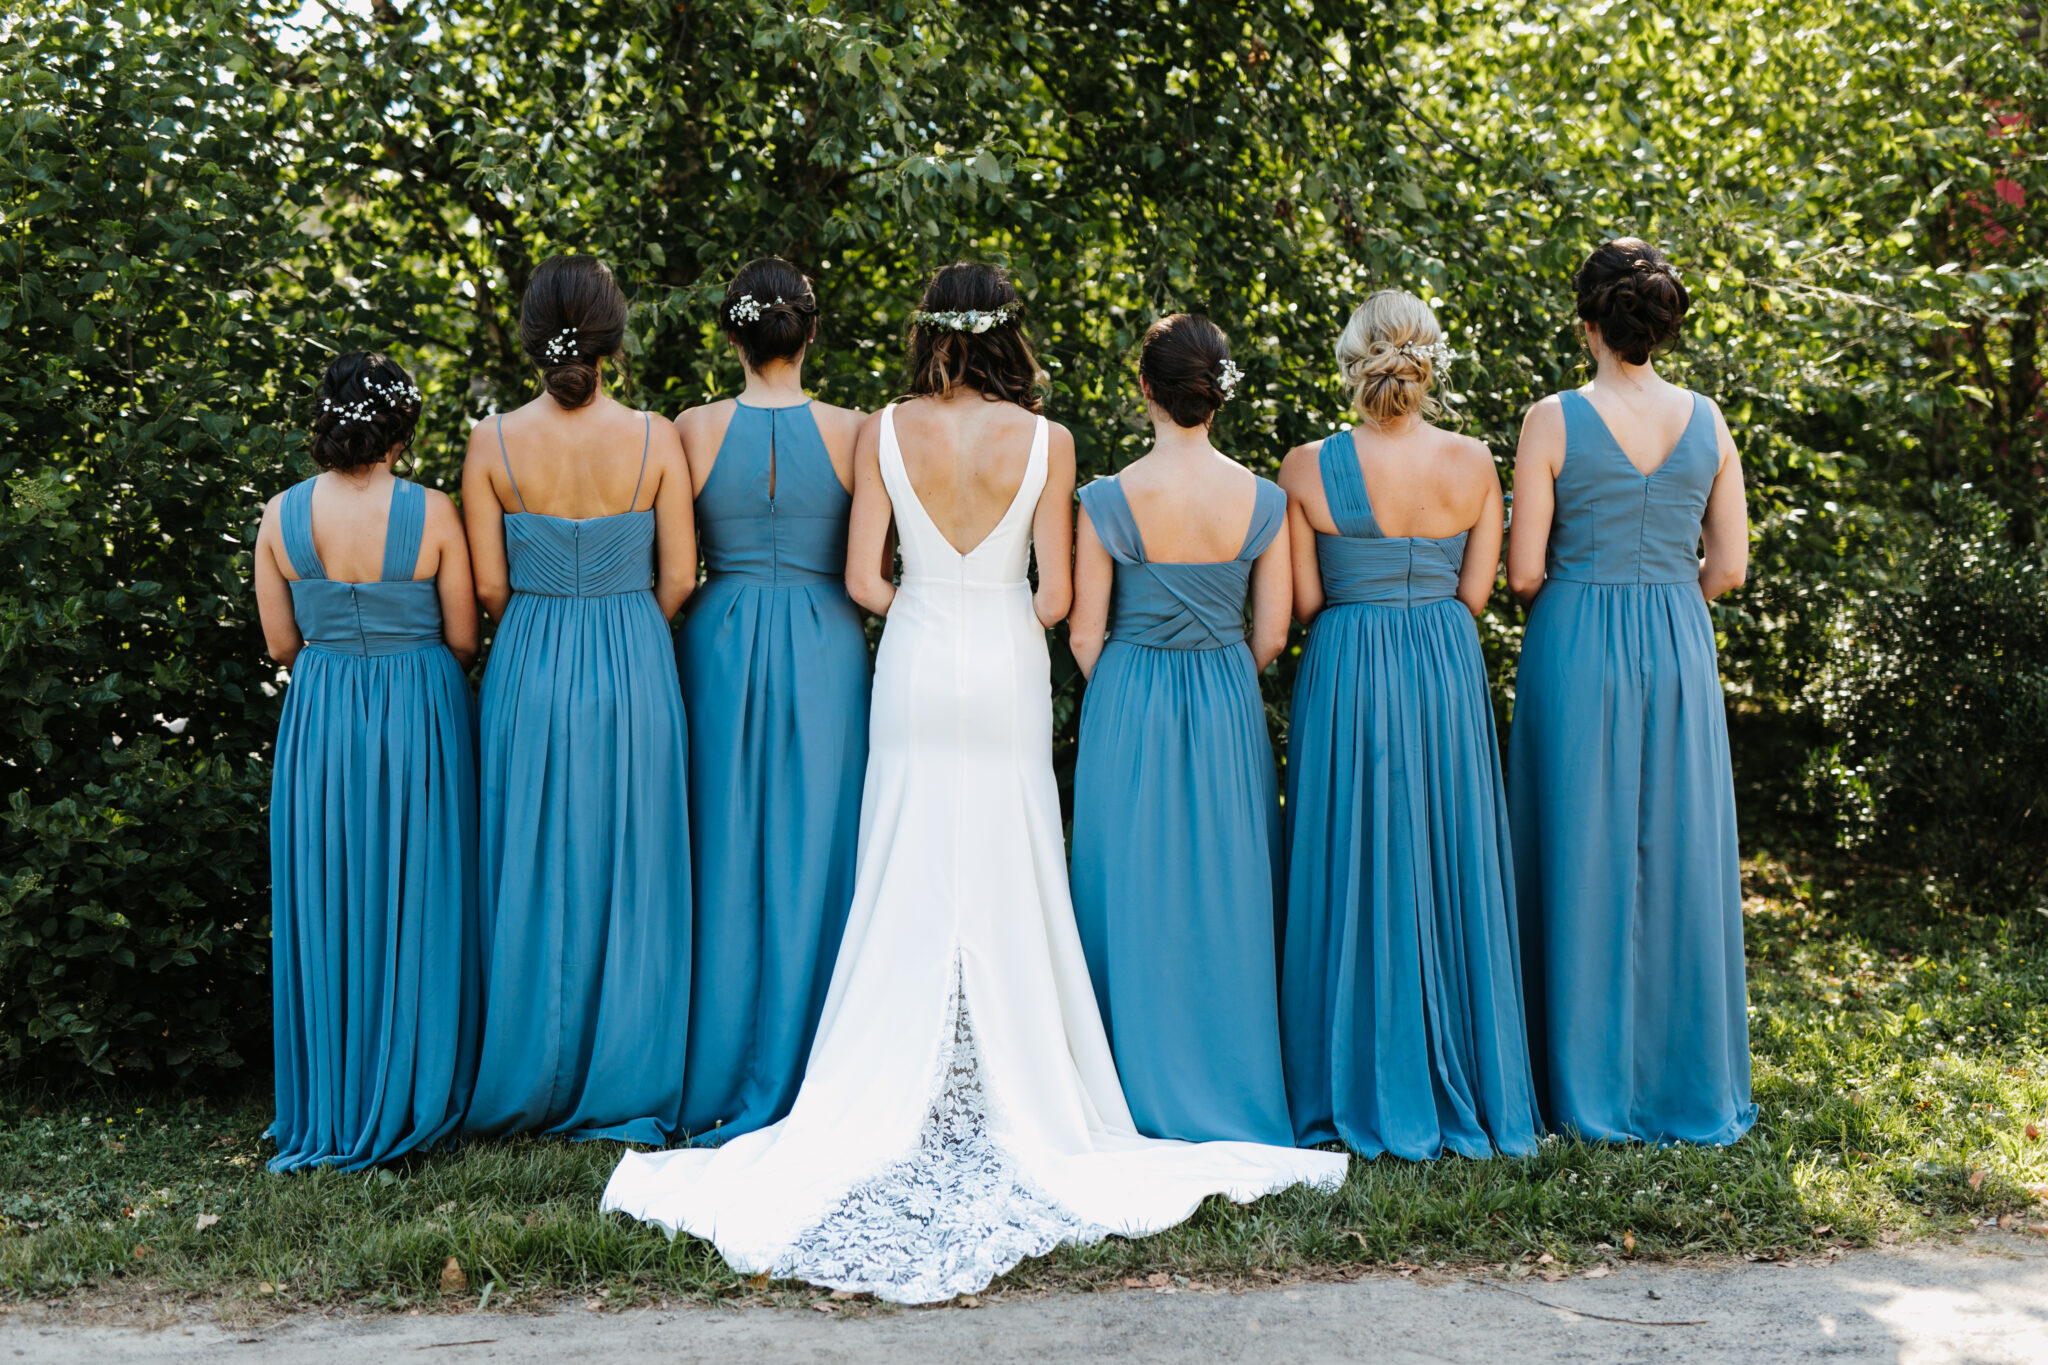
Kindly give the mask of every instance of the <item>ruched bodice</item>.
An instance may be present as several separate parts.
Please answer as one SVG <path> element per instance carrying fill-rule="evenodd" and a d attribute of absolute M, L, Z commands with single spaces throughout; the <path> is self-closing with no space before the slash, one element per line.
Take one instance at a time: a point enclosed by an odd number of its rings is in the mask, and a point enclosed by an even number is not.
<path fill-rule="evenodd" d="M 1285 495 L 1273 482 L 1258 478 L 1254 507 L 1247 534 L 1235 559 L 1215 562 L 1153 563 L 1146 558 L 1142 538 L 1122 487 L 1114 476 L 1093 481 L 1079 495 L 1099 538 L 1116 563 L 1109 637 L 1118 642 L 1176 650 L 1202 650 L 1228 647 L 1245 641 L 1244 612 L 1252 565 L 1277 534 L 1285 519 Z"/>
<path fill-rule="evenodd" d="M 768 409 L 738 403 L 696 507 L 701 546 L 710 577 L 774 585 L 843 581 L 851 496 L 840 484 L 808 404 Z"/>
<path fill-rule="evenodd" d="M 1585 583 L 1630 584 L 1696 583 L 1702 522 L 1719 461 L 1716 434 L 1705 404 L 1694 394 L 1691 419 L 1666 460 L 1646 477 L 1636 470 L 1589 399 L 1575 390 L 1560 395 L 1566 427 L 1566 460 L 1555 482 L 1555 510 L 1547 556 L 1548 578 Z"/>
<path fill-rule="evenodd" d="M 534 513 L 507 514 L 504 521 L 510 585 L 515 592 L 554 597 L 594 598 L 650 590 L 654 573 L 655 513 L 651 509 L 579 520 Z"/>
<path fill-rule="evenodd" d="M 1317 533 L 1318 562 L 1329 606 L 1361 603 L 1411 608 L 1454 597 L 1468 533 L 1439 538 L 1386 536 L 1377 526 L 1350 431 L 1329 436 L 1320 447 L 1319 461 L 1324 491 L 1338 534 Z"/>
<path fill-rule="evenodd" d="M 424 529 L 425 490 L 407 480 L 395 480 L 387 528 L 381 580 L 357 584 L 328 578 L 312 541 L 311 500 L 315 479 L 309 479 L 288 490 L 282 507 L 280 530 L 297 579 L 290 584 L 294 618 L 306 645 L 334 653 L 367 657 L 393 656 L 441 643 L 442 619 L 435 581 L 412 579 Z"/>

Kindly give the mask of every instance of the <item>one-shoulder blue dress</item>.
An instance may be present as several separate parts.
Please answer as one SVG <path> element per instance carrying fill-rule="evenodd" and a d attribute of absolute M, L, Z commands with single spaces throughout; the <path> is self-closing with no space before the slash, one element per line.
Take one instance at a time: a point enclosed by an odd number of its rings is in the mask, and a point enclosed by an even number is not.
<path fill-rule="evenodd" d="M 1533 1152 L 1540 1133 L 1524 1028 L 1510 846 L 1493 717 L 1475 622 L 1455 594 L 1467 538 L 1386 537 L 1375 522 L 1352 435 L 1344 431 L 1325 440 L 1319 454 L 1322 484 L 1338 535 L 1317 534 L 1317 554 L 1327 602 L 1312 627 L 1294 687 L 1287 765 L 1289 878 L 1280 1003 L 1289 1103 L 1302 1144 L 1341 1139 L 1358 1153 L 1425 1160 L 1449 1151 L 1472 1157 Z"/>
<path fill-rule="evenodd" d="M 669 628 L 652 593 L 656 514 L 650 509 L 580 520 L 526 512 L 504 516 L 512 598 L 493 643 L 481 691 L 481 869 L 487 962 L 483 1055 L 466 1131 L 477 1136 L 529 1131 L 664 1145 L 679 1128 L 690 998 L 691 890 L 686 784 L 687 732 Z"/>
<path fill-rule="evenodd" d="M 870 665 L 862 615 L 843 588 L 851 496 L 840 484 L 808 404 L 773 409 L 738 404 L 695 508 L 707 576 L 691 598 L 675 644 L 690 728 L 691 820 L 696 920 L 683 1130 L 694 1139 L 720 1141 L 780 1120 L 794 1101 L 830 979 L 853 893 L 861 796 L 867 756 Z"/>
<path fill-rule="evenodd" d="M 1148 1137 L 1293 1145 L 1281 1065 L 1277 989 L 1276 913 L 1282 882 L 1277 780 L 1254 660 L 1245 639 L 1245 613 L 1252 565 L 1284 525 L 1286 499 L 1276 484 L 1259 479 L 1251 522 L 1237 559 L 1208 563 L 1151 563 L 1121 485 L 1110 476 L 1090 483 L 1079 496 L 1102 543 L 1116 562 L 1109 637 L 1084 694 L 1075 778 L 1071 878 L 1075 914 L 1098 1003 L 1133 1120 Z"/>
<path fill-rule="evenodd" d="M 425 491 L 404 479 L 394 482 L 380 581 L 355 583 L 328 579 L 313 543 L 311 513 L 314 479 L 289 489 L 280 508 L 283 542 L 297 579 L 290 584 L 294 616 L 305 645 L 293 663 L 277 739 L 271 799 L 272 949 L 277 1154 L 269 1164 L 274 1171 L 324 1164 L 352 1171 L 439 1143 L 455 1131 L 467 1106 L 477 1064 L 480 997 L 477 879 L 476 712 L 464 672 L 444 643 L 436 581 L 413 579 L 424 530 Z"/>
<path fill-rule="evenodd" d="M 1646 477 L 1630 462 L 1589 400 L 1576 391 L 1561 394 L 1567 449 L 1557 484 L 1545 582 L 1531 607 L 1523 641 L 1509 744 L 1509 774 L 1532 1050 L 1544 1115 L 1553 1128 L 1593 1139 L 1727 1144 L 1753 1124 L 1739 855 L 1725 711 L 1710 613 L 1698 586 L 1701 525 L 1720 460 L 1710 406 L 1696 395 L 1689 425 L 1665 461 Z"/>

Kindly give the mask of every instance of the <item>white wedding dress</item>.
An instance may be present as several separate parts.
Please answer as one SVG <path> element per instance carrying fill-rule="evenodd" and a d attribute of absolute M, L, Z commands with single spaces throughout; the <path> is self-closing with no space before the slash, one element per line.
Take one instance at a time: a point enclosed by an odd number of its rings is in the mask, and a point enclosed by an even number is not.
<path fill-rule="evenodd" d="M 1026 579 L 1033 513 L 1046 478 L 1047 422 L 1038 420 L 1026 474 L 1001 522 L 967 555 L 955 551 L 919 503 L 901 459 L 890 409 L 880 419 L 880 469 L 893 505 L 905 568 L 878 653 L 853 905 L 800 1092 L 786 1120 L 715 1148 L 625 1154 L 610 1180 L 601 1207 L 710 1239 L 734 1268 L 920 1304 L 976 1291 L 1020 1261 L 1062 1243 L 1155 1232 L 1187 1218 L 1210 1193 L 1245 1201 L 1301 1181 L 1332 1189 L 1344 1178 L 1345 1155 L 1230 1142 L 1196 1144 L 1140 1137 L 1123 1098 L 1073 920 L 1051 750 L 1049 658 Z"/>

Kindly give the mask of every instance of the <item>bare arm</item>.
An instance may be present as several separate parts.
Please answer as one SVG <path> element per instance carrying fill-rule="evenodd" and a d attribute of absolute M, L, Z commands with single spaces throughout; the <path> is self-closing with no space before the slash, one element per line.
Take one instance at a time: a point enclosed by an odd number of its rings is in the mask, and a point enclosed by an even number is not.
<path fill-rule="evenodd" d="M 1050 423 L 1047 478 L 1035 512 L 1033 538 L 1039 585 L 1033 599 L 1037 617 L 1047 629 L 1067 616 L 1073 601 L 1073 514 L 1076 461 L 1071 433 L 1059 423 Z"/>
<path fill-rule="evenodd" d="M 897 590 L 889 575 L 891 555 L 890 533 L 894 508 L 882 478 L 879 461 L 879 439 L 881 414 L 869 416 L 862 424 L 855 443 L 853 500 L 849 528 L 845 583 L 850 598 L 874 615 L 886 616 Z"/>
<path fill-rule="evenodd" d="M 1289 452 L 1283 461 L 1278 482 L 1288 496 L 1287 531 L 1280 539 L 1289 545 L 1293 616 L 1304 625 L 1310 624 L 1324 606 L 1325 596 L 1320 573 L 1315 532 L 1307 514 L 1308 499 L 1322 500 L 1318 445 L 1306 445 Z"/>
<path fill-rule="evenodd" d="M 1703 522 L 1703 557 L 1699 580 L 1703 596 L 1709 601 L 1744 584 L 1746 578 L 1749 532 L 1743 474 L 1737 450 L 1725 421 L 1716 404 L 1714 414 L 1720 453 L 1719 469 L 1711 489 Z"/>
<path fill-rule="evenodd" d="M 1503 534 L 1503 496 L 1497 470 L 1493 469 L 1491 456 L 1481 447 L 1480 456 L 1488 463 L 1486 486 L 1479 518 L 1469 531 L 1459 576 L 1457 597 L 1476 618 L 1482 615 L 1491 596 L 1499 568 Z"/>
<path fill-rule="evenodd" d="M 282 494 L 265 506 L 253 559 L 254 588 L 267 651 L 276 662 L 289 667 L 303 646 L 303 638 L 296 624 L 289 582 L 280 566 L 283 554 L 280 513 Z"/>
<path fill-rule="evenodd" d="M 1291 547 L 1293 515 L 1291 507 L 1289 515 L 1272 541 L 1254 563 L 1251 587 L 1252 614 L 1250 644 L 1257 669 L 1262 671 L 1278 657 L 1286 646 L 1294 598 L 1296 562 Z"/>
<path fill-rule="evenodd" d="M 444 642 L 465 669 L 475 660 L 480 646 L 480 628 L 476 594 L 462 521 L 448 495 L 435 490 L 427 490 L 426 535 L 438 556 L 433 575 L 442 616 Z"/>
<path fill-rule="evenodd" d="M 697 584 L 698 558 L 691 474 L 675 426 L 664 423 L 651 427 L 649 463 L 656 478 L 653 505 L 656 527 L 656 567 L 654 590 L 658 607 L 666 619 L 673 619 Z"/>
<path fill-rule="evenodd" d="M 1084 677 L 1089 679 L 1105 645 L 1107 622 L 1114 586 L 1114 560 L 1103 546 L 1084 504 L 1079 509 L 1076 539 L 1073 599 L 1068 634 L 1069 646 Z"/>
<path fill-rule="evenodd" d="M 1533 600 L 1543 585 L 1546 572 L 1547 546 L 1554 513 L 1554 482 L 1564 458 L 1565 432 L 1562 403 L 1555 395 L 1539 401 L 1525 417 L 1515 462 L 1513 523 L 1508 536 L 1507 575 L 1510 589 L 1525 603 Z"/>
<path fill-rule="evenodd" d="M 467 533 L 468 554 L 477 598 L 489 620 L 500 621 L 512 597 L 504 529 L 504 511 L 491 474 L 496 453 L 495 436 L 488 422 L 473 427 L 462 475 L 462 510 Z"/>

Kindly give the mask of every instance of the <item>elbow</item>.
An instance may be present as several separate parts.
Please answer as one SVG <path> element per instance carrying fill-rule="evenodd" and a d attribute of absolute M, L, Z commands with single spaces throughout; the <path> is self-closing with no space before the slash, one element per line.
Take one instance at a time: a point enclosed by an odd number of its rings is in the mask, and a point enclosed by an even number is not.
<path fill-rule="evenodd" d="M 1475 621 L 1482 617 L 1486 609 L 1487 601 L 1486 597 L 1471 597 L 1460 595 L 1460 601 L 1467 609 Z"/>
<path fill-rule="evenodd" d="M 891 594 L 887 590 L 889 586 L 879 575 L 865 571 L 849 571 L 845 577 L 845 586 L 849 597 L 865 611 L 880 616 L 886 614 Z"/>
<path fill-rule="evenodd" d="M 1285 650 L 1287 641 L 1287 631 L 1281 630 L 1261 634 L 1254 637 L 1251 646 L 1257 670 L 1262 672 L 1276 660 Z"/>
<path fill-rule="evenodd" d="M 283 645 L 271 642 L 267 647 L 268 656 L 279 665 L 288 668 L 292 665 L 301 648 L 299 644 Z"/>
<path fill-rule="evenodd" d="M 1042 588 L 1034 597 L 1034 604 L 1038 618 L 1043 626 L 1048 629 L 1065 619 L 1072 605 L 1072 589 Z"/>
<path fill-rule="evenodd" d="M 1517 599 L 1526 604 L 1534 599 L 1543 585 L 1545 576 L 1542 572 L 1530 573 L 1511 569 L 1507 576 L 1508 586 Z"/>
<path fill-rule="evenodd" d="M 1709 572 L 1702 575 L 1702 594 L 1710 601 L 1728 592 L 1741 588 L 1746 582 L 1746 566 L 1737 566 L 1730 569 Z"/>

